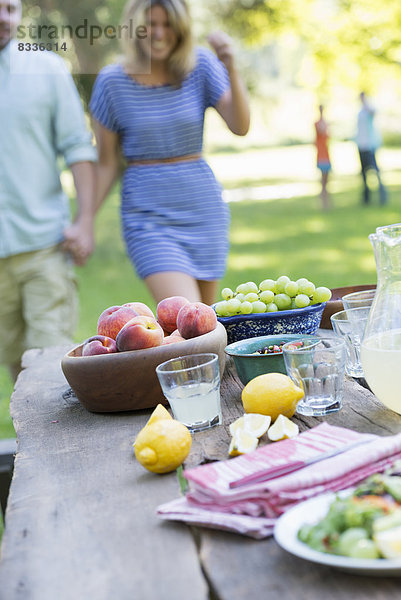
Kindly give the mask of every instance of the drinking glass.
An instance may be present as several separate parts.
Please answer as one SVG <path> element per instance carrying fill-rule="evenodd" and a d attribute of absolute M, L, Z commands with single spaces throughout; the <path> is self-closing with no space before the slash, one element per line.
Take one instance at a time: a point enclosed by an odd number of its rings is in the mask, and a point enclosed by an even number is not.
<path fill-rule="evenodd" d="M 178 357 L 169 360 L 156 367 L 156 371 L 163 393 L 168 400 L 175 418 L 187 426 L 191 432 L 201 431 L 220 424 L 222 420 L 220 397 L 220 377 L 218 355 L 211 353 L 206 353 Z"/>
<path fill-rule="evenodd" d="M 345 341 L 346 347 L 346 353 L 345 370 L 346 374 L 352 377 L 360 378 L 364 377 L 360 356 L 360 348 L 370 309 L 369 305 L 364 307 L 353 308 L 335 313 L 330 317 L 333 329 L 336 334 Z"/>
<path fill-rule="evenodd" d="M 343 387 L 345 368 L 345 341 L 336 337 L 322 338 L 317 340 L 301 339 L 303 345 L 297 347 L 291 341 L 284 344 L 282 349 L 287 373 L 296 384 L 304 390 L 304 396 L 297 404 L 296 413 L 311 416 L 322 416 L 340 410 L 342 405 Z"/>
<path fill-rule="evenodd" d="M 349 309 L 361 307 L 370 307 L 372 303 L 376 293 L 376 289 L 367 290 L 359 291 L 344 295 L 342 298 L 344 309 Z"/>

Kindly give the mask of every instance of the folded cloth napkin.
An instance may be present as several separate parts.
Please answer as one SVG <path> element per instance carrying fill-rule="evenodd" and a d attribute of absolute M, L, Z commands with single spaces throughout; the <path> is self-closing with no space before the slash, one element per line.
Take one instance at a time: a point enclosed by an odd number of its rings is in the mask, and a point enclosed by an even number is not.
<path fill-rule="evenodd" d="M 185 497 L 174 500 L 158 507 L 158 514 L 162 519 L 181 520 L 189 523 L 238 532 L 257 538 L 264 538 L 272 533 L 277 518 L 290 507 L 313 496 L 329 491 L 337 491 L 355 485 L 373 473 L 383 471 L 396 460 L 401 458 L 401 433 L 393 436 L 381 437 L 371 434 L 362 434 L 351 430 L 322 423 L 292 439 L 269 444 L 250 453 L 230 460 L 214 462 L 184 471 L 190 487 Z M 268 477 L 272 469 L 295 463 L 300 463 L 296 471 L 267 480 L 252 483 L 252 478 Z M 331 457 L 323 458 L 326 454 L 335 452 Z"/>

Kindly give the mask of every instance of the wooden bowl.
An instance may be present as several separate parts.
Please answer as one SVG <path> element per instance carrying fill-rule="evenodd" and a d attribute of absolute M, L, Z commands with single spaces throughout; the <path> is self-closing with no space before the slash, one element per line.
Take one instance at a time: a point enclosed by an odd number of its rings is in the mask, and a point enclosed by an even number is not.
<path fill-rule="evenodd" d="M 321 319 L 320 328 L 327 329 L 332 329 L 330 317 L 337 312 L 344 310 L 343 304 L 341 298 L 346 295 L 350 293 L 372 289 L 376 289 L 376 284 L 364 284 L 366 285 L 346 286 L 347 287 L 333 288 L 332 291 L 332 295 L 331 299 L 327 302 Z"/>
<path fill-rule="evenodd" d="M 158 365 L 165 361 L 175 357 L 199 353 L 213 352 L 219 356 L 220 373 L 222 378 L 225 365 L 225 356 L 224 349 L 227 344 L 226 329 L 218 322 L 216 329 L 206 334 L 184 341 L 148 349 L 89 356 L 82 356 L 82 344 L 74 348 L 63 357 L 61 364 L 64 375 L 78 399 L 85 408 L 92 412 L 117 412 L 137 410 L 154 407 L 159 403 L 168 404 L 162 392 L 155 370 Z"/>

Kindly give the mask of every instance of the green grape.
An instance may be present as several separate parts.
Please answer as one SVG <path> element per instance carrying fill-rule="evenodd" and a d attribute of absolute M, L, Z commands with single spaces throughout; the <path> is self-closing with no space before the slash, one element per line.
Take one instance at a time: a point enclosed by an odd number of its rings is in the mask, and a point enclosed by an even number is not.
<path fill-rule="evenodd" d="M 288 276 L 284 275 L 282 276 L 280 276 L 276 281 L 276 292 L 279 293 L 284 293 L 286 284 L 290 282 L 290 278 Z"/>
<path fill-rule="evenodd" d="M 259 285 L 259 290 L 263 292 L 264 291 L 271 291 L 276 294 L 276 282 L 272 279 L 264 279 Z"/>
<path fill-rule="evenodd" d="M 296 282 L 298 285 L 298 286 L 304 283 L 308 283 L 309 281 L 308 279 L 303 277 L 303 278 L 298 279 Z"/>
<path fill-rule="evenodd" d="M 293 281 L 289 281 L 285 286 L 284 291 L 287 295 L 291 297 L 295 297 L 298 293 L 298 285 L 297 283 Z"/>
<path fill-rule="evenodd" d="M 269 290 L 263 290 L 259 295 L 260 300 L 266 304 L 268 304 L 274 300 L 274 295 L 273 291 Z"/>
<path fill-rule="evenodd" d="M 348 556 L 351 549 L 355 544 L 357 542 L 368 537 L 367 531 L 363 528 L 350 528 L 341 533 L 338 539 L 336 550 L 342 555 Z"/>
<path fill-rule="evenodd" d="M 321 287 L 316 288 L 313 293 L 313 301 L 318 303 L 323 302 L 330 300 L 332 293 L 330 289 L 326 287 L 321 286 Z"/>
<path fill-rule="evenodd" d="M 256 283 L 251 281 L 246 283 L 248 292 L 253 292 L 257 293 L 258 291 L 258 287 Z"/>
<path fill-rule="evenodd" d="M 244 301 L 243 303 L 242 301 L 240 308 L 240 312 L 243 314 L 251 314 L 253 311 L 253 303 L 248 301 Z"/>
<path fill-rule="evenodd" d="M 287 294 L 281 293 L 275 296 L 274 302 L 277 306 L 279 310 L 286 310 L 290 308 L 291 304 L 291 299 Z"/>
<path fill-rule="evenodd" d="M 254 302 L 259 300 L 259 297 L 257 293 L 255 292 L 250 292 L 245 295 L 245 300 L 250 302 Z"/>
<path fill-rule="evenodd" d="M 366 558 L 375 559 L 380 557 L 378 549 L 376 545 L 372 540 L 368 539 L 361 539 L 351 546 L 348 556 L 355 558 Z"/>
<path fill-rule="evenodd" d="M 228 300 L 234 297 L 234 293 L 230 288 L 226 287 L 221 291 L 221 295 L 223 299 L 224 300 Z"/>
<path fill-rule="evenodd" d="M 298 285 L 298 290 L 300 294 L 304 294 L 311 297 L 315 289 L 315 285 L 311 282 L 309 280 Z"/>
<path fill-rule="evenodd" d="M 252 312 L 255 313 L 262 313 L 266 312 L 266 304 L 259 300 L 254 302 L 253 303 Z"/>
<path fill-rule="evenodd" d="M 241 304 L 241 302 L 236 298 L 231 298 L 231 299 L 227 301 L 227 310 L 228 310 L 230 314 L 235 314 L 239 311 Z"/>
<path fill-rule="evenodd" d="M 277 312 L 279 310 L 277 305 L 273 302 L 271 303 L 269 303 L 266 308 L 266 312 Z"/>
<path fill-rule="evenodd" d="M 237 295 L 238 293 L 247 294 L 248 292 L 248 288 L 246 283 L 242 283 L 237 286 L 236 289 Z"/>
<path fill-rule="evenodd" d="M 295 297 L 294 302 L 297 308 L 301 308 L 309 306 L 310 302 L 310 297 L 305 294 L 299 294 Z"/>
<path fill-rule="evenodd" d="M 235 298 L 239 300 L 241 302 L 243 302 L 245 298 L 245 294 L 243 293 L 237 293 L 235 296 Z"/>
<path fill-rule="evenodd" d="M 216 303 L 214 309 L 215 307 L 215 311 L 218 316 L 224 317 L 229 315 L 229 312 L 227 306 L 227 301 L 221 301 L 217 303 Z"/>

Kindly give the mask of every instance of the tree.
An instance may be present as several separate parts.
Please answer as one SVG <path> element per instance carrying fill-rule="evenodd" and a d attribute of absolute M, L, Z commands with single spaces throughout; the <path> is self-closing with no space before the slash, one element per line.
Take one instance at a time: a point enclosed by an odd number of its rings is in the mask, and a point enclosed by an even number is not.
<path fill-rule="evenodd" d="M 375 0 L 207 0 L 207 6 L 221 26 L 250 46 L 277 43 L 290 34 L 297 37 L 304 57 L 315 71 L 317 88 L 322 89 L 339 82 L 352 87 L 371 89 L 378 85 L 380 79 L 393 74 L 395 67 L 398 71 L 401 64 L 401 2 L 397 0 L 388 0 L 384 3 L 379 3 Z"/>
<path fill-rule="evenodd" d="M 106 32 L 110 28 L 118 28 L 125 0 L 100 0 L 95 3 L 91 0 L 81 0 L 77 2 L 66 2 L 62 0 L 25 0 L 23 22 L 24 30 L 27 36 L 25 41 L 49 43 L 54 51 L 58 42 L 58 53 L 70 63 L 70 67 L 85 101 L 88 101 L 95 76 L 103 65 L 107 62 L 119 51 L 118 39 L 118 30 L 116 34 L 116 39 L 111 39 Z M 67 50 L 59 50 L 64 42 Z"/>

